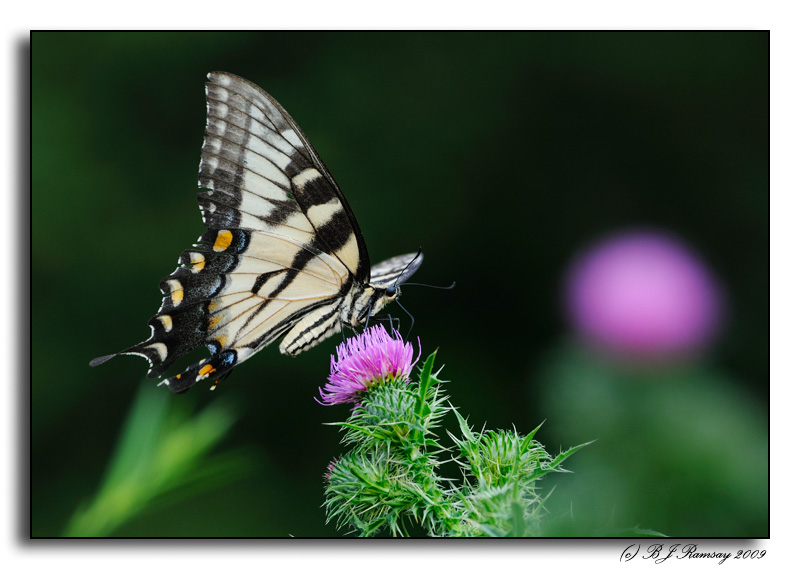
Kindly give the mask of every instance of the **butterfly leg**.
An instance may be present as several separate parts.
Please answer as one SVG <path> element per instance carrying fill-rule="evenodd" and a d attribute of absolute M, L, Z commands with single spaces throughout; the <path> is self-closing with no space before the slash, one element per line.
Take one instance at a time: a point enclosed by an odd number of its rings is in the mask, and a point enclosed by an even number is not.
<path fill-rule="evenodd" d="M 396 330 L 395 325 L 395 321 L 399 330 L 400 319 L 401 318 L 386 314 L 374 317 L 374 321 L 384 322 L 388 322 L 390 325 L 390 329 L 393 334 Z"/>
<path fill-rule="evenodd" d="M 365 320 L 364 327 L 363 329 L 365 330 L 368 328 L 372 310 L 372 305 L 370 304 Z"/>
<path fill-rule="evenodd" d="M 394 302 L 408 315 L 411 320 L 411 324 L 405 337 L 408 338 L 413 327 L 415 322 L 415 319 L 411 313 L 397 300 Z M 398 320 L 399 322 L 399 317 Z"/>

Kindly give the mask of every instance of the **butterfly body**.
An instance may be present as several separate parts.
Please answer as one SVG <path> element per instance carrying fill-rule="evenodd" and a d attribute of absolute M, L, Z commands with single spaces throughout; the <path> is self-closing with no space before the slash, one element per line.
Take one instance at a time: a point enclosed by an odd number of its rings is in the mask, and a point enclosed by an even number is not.
<path fill-rule="evenodd" d="M 164 297 L 160 311 L 148 322 L 153 332 L 148 340 L 118 353 L 144 356 L 150 363 L 149 377 L 159 377 L 177 358 L 205 344 L 211 355 L 164 382 L 172 391 L 182 392 L 201 380 L 212 379 L 215 385 L 240 363 L 282 336 L 280 353 L 296 356 L 346 327 L 357 327 L 398 296 L 399 287 L 423 262 L 420 254 L 400 255 L 371 267 L 364 241 L 354 215 L 336 183 L 299 127 L 272 97 L 248 81 L 227 73 L 210 73 L 207 88 L 208 116 L 199 172 L 199 205 L 207 231 L 179 257 L 179 267 L 159 284 Z M 94 359 L 91 365 L 99 365 L 117 354 Z"/>

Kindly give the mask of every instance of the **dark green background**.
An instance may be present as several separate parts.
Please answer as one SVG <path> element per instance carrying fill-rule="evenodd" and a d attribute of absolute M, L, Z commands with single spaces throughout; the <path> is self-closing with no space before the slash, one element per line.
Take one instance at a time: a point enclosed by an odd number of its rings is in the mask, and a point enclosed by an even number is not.
<path fill-rule="evenodd" d="M 768 392 L 769 38 L 768 33 L 350 33 L 272 32 L 264 33 L 34 33 L 32 37 L 32 532 L 38 536 L 58 535 L 74 509 L 97 489 L 126 413 L 147 368 L 143 359 L 121 358 L 90 370 L 89 359 L 124 348 L 148 337 L 146 321 L 159 307 L 158 281 L 173 270 L 178 256 L 204 230 L 194 196 L 205 119 L 204 78 L 212 69 L 236 73 L 263 87 L 283 104 L 311 139 L 353 207 L 374 261 L 423 247 L 426 261 L 413 281 L 442 285 L 458 281 L 452 292 L 408 286 L 401 302 L 414 314 L 424 353 L 438 347 L 452 401 L 477 424 L 528 431 L 547 418 L 541 438 L 553 451 L 599 437 L 589 430 L 557 437 L 559 418 L 542 397 L 542 365 L 562 352 L 569 333 L 561 315 L 559 289 L 568 260 L 587 242 L 618 228 L 646 225 L 668 229 L 694 245 L 723 283 L 729 308 L 725 332 L 701 365 L 727 378 L 722 384 L 747 398 L 764 426 Z M 253 469 L 229 485 L 153 507 L 120 530 L 118 535 L 337 536 L 323 521 L 321 477 L 329 460 L 341 452 L 336 428 L 322 424 L 345 418 L 345 409 L 321 407 L 312 400 L 326 377 L 334 339 L 296 359 L 281 357 L 273 346 L 246 363 L 216 392 L 194 388 L 184 403 L 201 407 L 214 397 L 233 400 L 242 416 L 220 450 L 246 448 L 254 458 Z M 670 516 L 641 514 L 634 522 L 673 535 L 766 535 L 765 501 L 758 517 L 711 504 L 706 525 L 683 524 L 698 506 L 688 498 Z M 677 495 L 690 496 L 698 489 L 676 476 Z M 572 464 L 573 477 L 593 475 Z"/>

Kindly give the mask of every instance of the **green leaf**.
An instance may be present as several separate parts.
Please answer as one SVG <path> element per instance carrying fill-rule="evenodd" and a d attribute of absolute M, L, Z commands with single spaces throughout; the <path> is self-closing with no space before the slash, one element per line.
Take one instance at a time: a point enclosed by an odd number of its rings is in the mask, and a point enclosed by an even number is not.
<path fill-rule="evenodd" d="M 435 379 L 432 375 L 432 371 L 435 359 L 436 351 L 430 354 L 424 363 L 420 376 L 416 407 L 415 408 L 415 413 L 420 416 L 423 416 L 424 407 L 429 390 Z"/>

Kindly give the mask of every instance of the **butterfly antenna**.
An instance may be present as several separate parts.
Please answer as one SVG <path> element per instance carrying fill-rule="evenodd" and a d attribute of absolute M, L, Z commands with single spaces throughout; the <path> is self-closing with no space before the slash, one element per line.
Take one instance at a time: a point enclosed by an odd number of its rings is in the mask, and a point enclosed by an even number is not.
<path fill-rule="evenodd" d="M 417 283 L 407 282 L 402 285 L 405 286 L 412 285 L 416 286 L 420 286 L 437 289 L 444 290 L 451 290 L 455 287 L 456 283 L 454 280 L 452 284 L 447 286 L 433 285 L 422 283 Z"/>
<path fill-rule="evenodd" d="M 422 248 L 420 247 L 417 253 L 407 265 L 406 265 L 398 276 L 395 282 L 395 286 L 397 286 L 397 283 L 401 281 L 400 280 L 402 276 L 405 272 L 416 260 L 422 253 Z"/>

